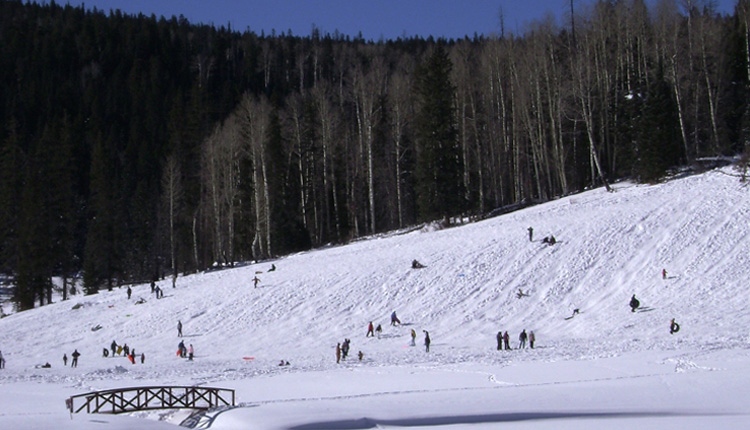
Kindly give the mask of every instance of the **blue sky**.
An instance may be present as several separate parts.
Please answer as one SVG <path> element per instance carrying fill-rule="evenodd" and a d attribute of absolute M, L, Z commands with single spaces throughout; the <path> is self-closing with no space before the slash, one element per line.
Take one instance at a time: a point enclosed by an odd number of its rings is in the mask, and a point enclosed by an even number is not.
<path fill-rule="evenodd" d="M 459 38 L 465 35 L 500 33 L 499 13 L 502 7 L 506 32 L 521 32 L 529 21 L 542 19 L 548 12 L 561 19 L 570 9 L 570 0 L 295 0 L 80 0 L 56 0 L 60 4 L 81 5 L 106 11 L 117 9 L 130 14 L 142 13 L 168 17 L 183 15 L 192 23 L 204 23 L 219 26 L 231 23 L 233 29 L 243 31 L 249 29 L 259 34 L 263 31 L 268 34 L 275 29 L 277 33 L 290 31 L 296 35 L 309 35 L 314 25 L 324 33 L 332 33 L 337 30 L 344 35 L 356 36 L 360 31 L 366 39 L 394 39 L 398 37 L 415 35 L 454 38 Z M 714 0 L 720 13 L 731 14 L 737 0 Z M 590 4 L 593 0 L 574 0 L 575 8 Z"/>

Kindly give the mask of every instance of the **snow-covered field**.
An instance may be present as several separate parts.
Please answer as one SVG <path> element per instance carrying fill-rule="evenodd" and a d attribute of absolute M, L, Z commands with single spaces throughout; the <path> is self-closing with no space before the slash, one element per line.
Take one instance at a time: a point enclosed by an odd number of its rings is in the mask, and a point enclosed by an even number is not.
<path fill-rule="evenodd" d="M 188 415 L 187 411 L 142 412 L 129 415 L 69 414 L 64 403 L 69 396 L 102 389 L 151 385 L 201 385 L 236 389 L 238 407 L 209 412 L 200 425 L 214 429 L 512 428 L 517 429 L 661 429 L 750 428 L 750 189 L 735 178 L 715 171 L 652 186 L 620 183 L 611 194 L 601 188 L 492 219 L 445 230 L 428 229 L 384 236 L 233 269 L 180 277 L 174 290 L 169 279 L 159 283 L 166 297 L 156 301 L 147 285 L 134 286 L 130 301 L 124 288 L 58 303 L 0 319 L 0 350 L 8 362 L 0 374 L 0 429 L 171 429 Z M 145 354 L 145 364 L 132 364 L 123 357 L 101 357 L 113 340 Z M 185 342 L 195 347 L 195 361 L 176 358 L 178 320 L 182 322 Z M 519 332 L 524 329 L 537 335 L 535 349 L 517 349 Z M 495 334 L 508 330 L 514 350 L 497 352 Z M 350 356 L 337 365 L 334 350 L 346 338 L 352 339 Z M 63 367 L 62 356 L 76 349 L 82 353 L 78 368 Z M 365 337 L 369 320 L 384 327 L 381 337 Z M 642 311 L 632 313 L 628 303 L 634 293 L 641 302 Z M 428 354 L 423 346 L 424 330 L 428 330 L 433 343 Z M 390 312 L 395 310 L 404 325 L 391 327 Z M 668 332 L 672 317 L 682 326 L 677 334 Z M 541 239 L 553 233 L 559 243 L 545 246 Z M 417 330 L 417 346 L 410 346 L 410 329 Z M 427 268 L 411 269 L 411 260 L 418 259 Z M 527 227 L 535 229 L 530 243 Z M 49 361 L 51 369 L 36 368 Z M 273 262 L 278 270 L 266 272 Z"/>

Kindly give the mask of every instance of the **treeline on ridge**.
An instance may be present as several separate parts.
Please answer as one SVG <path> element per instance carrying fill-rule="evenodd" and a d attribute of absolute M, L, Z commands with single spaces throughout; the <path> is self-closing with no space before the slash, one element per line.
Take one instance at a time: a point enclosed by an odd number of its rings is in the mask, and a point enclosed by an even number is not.
<path fill-rule="evenodd" d="M 746 151 L 750 122 L 748 109 L 750 0 L 740 0 L 731 16 L 718 15 L 705 0 L 659 0 L 649 9 L 643 0 L 596 1 L 561 27 L 551 20 L 534 22 L 520 35 L 502 34 L 452 40 L 421 38 L 373 41 L 314 31 L 306 37 L 191 24 L 181 17 L 164 18 L 13 1 L 0 1 L 0 271 L 13 286 L 16 308 L 26 309 L 52 301 L 52 277 L 62 277 L 64 298 L 72 280 L 82 278 L 85 292 L 246 261 L 263 259 L 430 221 L 483 215 L 500 206 L 545 200 L 629 176 L 643 182 L 659 181 L 672 167 L 690 164 L 703 157 L 738 154 Z"/>

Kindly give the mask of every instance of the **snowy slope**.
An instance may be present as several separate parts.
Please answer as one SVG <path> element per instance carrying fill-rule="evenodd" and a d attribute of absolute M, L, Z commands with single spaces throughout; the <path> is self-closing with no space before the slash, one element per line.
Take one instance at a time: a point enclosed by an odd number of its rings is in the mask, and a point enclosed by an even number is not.
<path fill-rule="evenodd" d="M 279 389 L 310 390 L 309 397 L 341 396 L 342 387 L 328 388 L 326 379 L 340 371 L 332 352 L 338 342 L 352 338 L 352 357 L 360 350 L 366 355 L 363 364 L 350 359 L 344 365 L 369 387 L 379 381 L 388 387 L 399 383 L 387 376 L 427 368 L 482 374 L 480 386 L 495 372 L 481 370 L 559 362 L 579 363 L 575 370 L 538 381 L 578 380 L 581 363 L 631 356 L 668 364 L 672 371 L 695 362 L 675 359 L 688 350 L 707 355 L 722 351 L 741 351 L 729 356 L 745 367 L 750 331 L 748 280 L 750 276 L 750 193 L 737 179 L 715 171 L 655 185 L 617 184 L 613 193 L 597 189 L 484 221 L 440 231 L 422 230 L 359 241 L 351 244 L 297 254 L 279 260 L 178 278 L 176 290 L 167 279 L 159 284 L 166 296 L 156 301 L 147 285 L 134 286 L 132 299 L 128 301 L 124 288 L 69 300 L 0 319 L 0 348 L 8 363 L 0 375 L 2 387 L 26 392 L 26 383 L 52 384 L 66 396 L 95 389 L 153 383 L 235 385 L 241 401 L 252 401 L 286 378 L 293 380 Z M 515 348 L 520 330 L 535 331 L 538 348 L 520 353 L 495 351 L 495 333 L 508 330 Z M 100 352 L 114 340 L 146 354 L 146 365 L 132 365 L 121 358 L 103 358 Z M 178 319 L 183 322 L 186 343 L 195 345 L 197 360 L 189 363 L 176 357 Z M 426 329 L 432 338 L 431 353 L 408 346 L 410 328 L 418 332 L 418 347 Z M 78 369 L 63 368 L 61 358 L 76 348 L 83 354 Z M 369 320 L 384 327 L 381 339 L 364 337 Z M 266 378 L 276 378 L 259 394 L 242 381 L 259 383 Z M 628 303 L 634 293 L 646 311 L 631 313 Z M 402 389 L 431 391 L 429 383 L 418 381 Z M 676 318 L 682 329 L 676 336 L 669 333 L 669 319 Z M 391 328 L 389 316 L 395 310 L 404 325 Z M 347 396 L 360 395 L 365 388 L 361 385 L 345 389 Z M 552 233 L 559 243 L 548 247 L 540 239 Z M 417 259 L 428 267 L 411 270 L 412 259 Z M 432 419 L 430 425 L 463 423 Z M 34 369 L 45 361 L 53 364 L 53 369 Z M 527 227 L 534 227 L 534 242 L 528 240 Z M 292 362 L 290 367 L 275 366 L 282 359 Z M 582 313 L 566 321 L 576 307 Z M 251 281 L 254 276 L 261 278 L 257 289 Z M 375 369 L 389 369 L 370 378 Z M 519 288 L 529 296 L 517 298 Z M 266 272 L 273 262 L 278 270 Z M 141 296 L 147 303 L 134 304 Z M 439 384 L 433 390 L 449 389 Z"/>

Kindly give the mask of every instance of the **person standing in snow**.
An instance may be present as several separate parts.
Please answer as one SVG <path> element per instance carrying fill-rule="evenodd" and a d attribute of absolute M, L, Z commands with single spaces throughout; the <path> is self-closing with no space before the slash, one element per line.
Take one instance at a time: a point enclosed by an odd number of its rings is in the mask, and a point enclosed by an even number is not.
<path fill-rule="evenodd" d="M 336 350 L 335 349 L 336 359 L 336 363 L 339 364 L 341 359 L 341 344 L 339 343 L 337 343 Z"/>
<path fill-rule="evenodd" d="M 503 336 L 503 341 L 505 346 L 505 350 L 510 350 L 509 339 L 510 339 L 509 334 L 506 330 Z"/>
<path fill-rule="evenodd" d="M 370 321 L 368 326 L 368 330 L 366 336 L 366 337 L 373 336 L 374 338 L 374 329 L 372 321 Z"/>
<path fill-rule="evenodd" d="M 0 353 L 0 369 L 4 369 L 5 367 L 5 360 L 3 356 L 1 350 Z"/>
<path fill-rule="evenodd" d="M 145 355 L 146 354 L 142 353 L 140 358 L 141 364 L 144 364 L 145 360 Z"/>
<path fill-rule="evenodd" d="M 192 344 L 190 344 L 188 350 L 188 360 L 191 361 L 193 360 L 194 354 L 194 349 Z"/>
<path fill-rule="evenodd" d="M 113 340 L 110 347 L 112 352 L 112 355 L 114 358 L 117 347 L 117 346 L 116 342 Z"/>
<path fill-rule="evenodd" d="M 64 365 L 65 366 L 67 366 L 67 362 L 68 358 L 66 354 L 64 353 L 63 359 Z"/>
<path fill-rule="evenodd" d="M 525 348 L 527 337 L 528 337 L 526 332 L 525 329 L 524 329 L 519 336 L 519 349 Z"/>
<path fill-rule="evenodd" d="M 426 352 L 430 352 L 429 351 L 431 340 L 428 331 L 424 330 L 423 331 L 425 334 L 424 344 L 426 349 Z"/>
<path fill-rule="evenodd" d="M 350 341 L 349 339 L 345 339 L 342 345 L 342 359 L 346 359 L 347 358 L 350 346 Z"/>
<path fill-rule="evenodd" d="M 81 355 L 76 348 L 72 354 L 72 358 L 71 367 L 77 367 L 78 361 L 78 357 Z"/>
<path fill-rule="evenodd" d="M 400 325 L 401 323 L 397 316 L 395 311 L 393 311 L 391 315 L 391 326 Z"/>
<path fill-rule="evenodd" d="M 532 331 L 531 330 L 529 334 L 529 338 L 530 348 L 532 349 L 534 348 L 535 336 L 534 332 Z"/>
<path fill-rule="evenodd" d="M 375 330 L 377 332 L 377 336 L 380 340 L 381 331 L 382 333 L 382 328 L 380 324 L 379 323 Z"/>
<path fill-rule="evenodd" d="M 528 227 L 529 237 L 529 241 L 532 242 L 533 242 L 533 229 L 530 225 L 530 227 Z"/>
<path fill-rule="evenodd" d="M 132 290 L 130 286 L 128 286 L 127 291 L 128 300 L 132 299 L 131 298 Z"/>
<path fill-rule="evenodd" d="M 502 348 L 503 336 L 502 331 L 498 331 L 497 336 L 496 334 L 497 346 L 497 350 L 502 350 Z"/>
<path fill-rule="evenodd" d="M 257 288 L 257 286 L 260 281 L 260 279 L 256 276 L 253 278 L 254 288 Z"/>
<path fill-rule="evenodd" d="M 178 337 L 182 337 L 182 324 L 180 320 L 178 320 L 177 331 L 178 329 Z"/>
<path fill-rule="evenodd" d="M 667 279 L 667 273 L 666 269 L 663 269 L 662 272 L 662 277 L 663 279 Z"/>
<path fill-rule="evenodd" d="M 411 346 L 415 346 L 416 333 L 414 329 L 411 329 Z"/>

